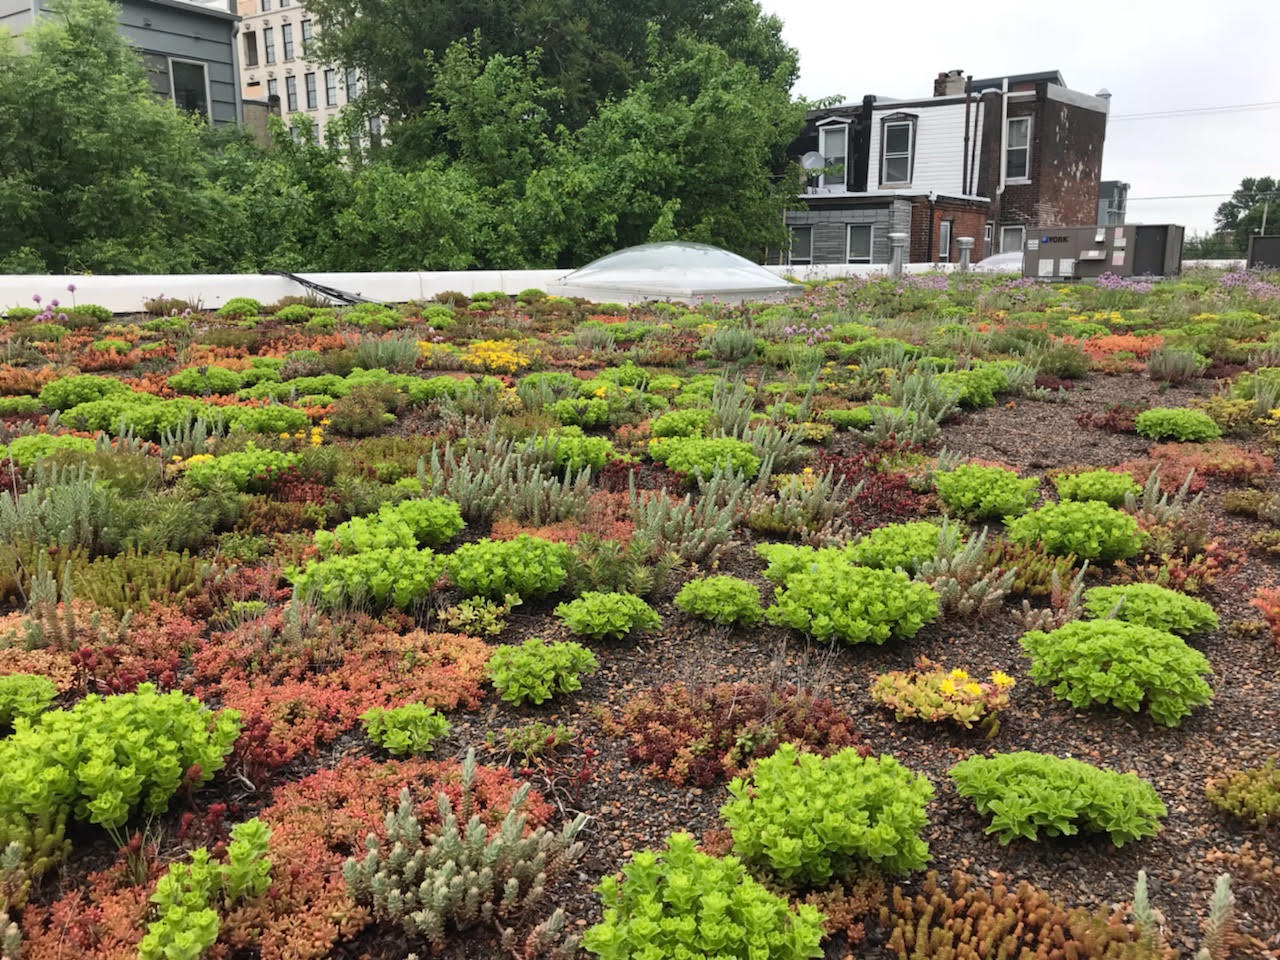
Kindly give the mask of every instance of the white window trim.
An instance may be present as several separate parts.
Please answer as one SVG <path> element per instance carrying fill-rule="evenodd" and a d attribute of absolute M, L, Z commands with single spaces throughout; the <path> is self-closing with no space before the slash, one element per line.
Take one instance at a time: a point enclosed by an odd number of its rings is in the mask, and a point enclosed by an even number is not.
<path fill-rule="evenodd" d="M 895 120 L 882 123 L 880 150 L 881 157 L 880 184 L 884 187 L 895 187 L 910 186 L 913 170 L 914 131 L 915 123 L 909 120 Z M 899 181 L 890 181 L 887 177 L 887 163 L 890 156 L 887 150 L 888 129 L 896 126 L 905 126 L 908 130 L 908 147 L 905 155 L 907 159 L 907 179 Z M 896 153 L 891 156 L 897 157 L 904 156 L 900 153 Z"/>
<path fill-rule="evenodd" d="M 1003 162 L 1004 182 L 1007 184 L 1022 185 L 1030 183 L 1032 138 L 1033 120 L 1029 115 L 1025 117 L 1008 117 L 1006 123 L 1006 135 Z M 1012 149 L 1025 150 L 1027 159 L 1026 164 L 1027 175 L 1019 177 L 1009 177 L 1008 172 L 1008 162 L 1009 154 Z M 1008 134 L 1008 127 L 1014 123 L 1020 123 L 1025 122 L 1027 126 L 1027 140 L 1025 148 L 1014 147 L 1010 146 L 1010 138 Z"/>
<path fill-rule="evenodd" d="M 213 123 L 212 113 L 213 109 L 208 64 L 202 61 L 170 56 L 167 59 L 172 102 L 177 106 L 176 91 L 173 69 L 174 63 L 181 63 L 200 67 L 203 72 L 206 97 L 206 118 L 209 123 Z"/>
<path fill-rule="evenodd" d="M 952 243 L 952 220 L 948 219 L 940 219 L 939 224 L 939 237 L 938 262 L 950 262 L 950 250 Z"/>
<path fill-rule="evenodd" d="M 833 121 L 819 125 L 819 144 L 820 152 L 827 132 L 838 130 L 844 139 L 845 153 L 839 180 L 828 184 L 825 170 L 819 174 L 819 184 L 817 189 L 826 192 L 842 192 L 846 190 L 849 164 L 849 122 L 837 121 Z"/>
<path fill-rule="evenodd" d="M 805 265 L 811 265 L 813 262 L 813 226 L 808 224 L 793 225 L 790 229 L 790 238 L 788 250 L 788 264 Z M 792 248 L 794 244 L 795 233 L 799 230 L 809 230 L 809 241 L 810 249 L 808 258 L 804 258 L 797 260 L 792 257 Z"/>
<path fill-rule="evenodd" d="M 1010 230 L 1015 230 L 1019 231 L 1021 238 L 1017 246 L 1017 251 L 1021 252 L 1025 249 L 1026 239 L 1026 225 L 1001 225 L 999 229 L 1000 253 L 1014 252 L 1005 248 L 1004 239 L 1005 231 Z"/>
<path fill-rule="evenodd" d="M 872 263 L 874 248 L 874 224 L 846 224 L 846 263 Z M 868 232 L 868 254 L 866 258 L 854 259 L 852 255 L 852 232 L 854 228 L 859 229 L 866 228 Z"/>

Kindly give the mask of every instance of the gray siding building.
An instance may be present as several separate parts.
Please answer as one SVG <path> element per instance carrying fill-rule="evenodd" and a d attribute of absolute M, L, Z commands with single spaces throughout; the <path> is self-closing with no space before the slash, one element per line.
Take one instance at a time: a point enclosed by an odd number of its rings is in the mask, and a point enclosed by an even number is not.
<path fill-rule="evenodd" d="M 233 12 L 234 0 L 225 9 L 177 0 L 120 0 L 120 32 L 137 48 L 156 95 L 172 100 L 180 107 L 202 115 L 216 125 L 241 122 L 239 65 L 236 59 L 235 29 L 240 16 Z M 16 34 L 24 31 L 49 4 L 43 0 L 0 0 L 0 25 Z"/>

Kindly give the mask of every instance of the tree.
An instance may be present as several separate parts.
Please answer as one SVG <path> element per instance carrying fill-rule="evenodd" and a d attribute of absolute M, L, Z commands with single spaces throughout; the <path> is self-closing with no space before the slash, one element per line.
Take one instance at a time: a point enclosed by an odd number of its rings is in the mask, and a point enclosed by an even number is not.
<path fill-rule="evenodd" d="M 219 265 L 218 231 L 213 229 L 226 212 L 227 196 L 210 188 L 203 169 L 209 148 L 202 124 L 153 96 L 138 55 L 118 33 L 116 9 L 105 0 L 61 0 L 24 35 L 22 46 L 6 33 L 0 36 L 0 270 L 131 272 L 186 272 Z"/>
<path fill-rule="evenodd" d="M 1220 205 L 1215 214 L 1216 234 L 1223 237 L 1230 236 L 1233 240 L 1235 251 L 1240 254 L 1247 252 L 1250 235 L 1258 233 L 1262 226 L 1265 212 L 1269 232 L 1280 232 L 1280 186 L 1275 178 L 1267 176 L 1258 178 L 1246 177 L 1229 200 Z"/>
<path fill-rule="evenodd" d="M 367 84 L 360 101 L 367 116 L 387 116 L 394 126 L 441 108 L 437 78 L 451 43 L 473 37 L 472 57 L 483 63 L 496 54 L 520 59 L 537 50 L 540 80 L 557 94 L 546 113 L 548 134 L 559 123 L 574 131 L 587 122 L 601 102 L 622 96 L 647 74 L 649 25 L 656 26 L 660 42 L 671 43 L 682 33 L 718 45 L 734 58 L 752 67 L 761 79 L 784 75 L 789 89 L 797 74 L 797 54 L 782 41 L 779 19 L 764 15 L 753 0 L 420 0 L 309 0 L 308 8 L 318 26 L 317 39 L 320 58 L 359 69 Z"/>

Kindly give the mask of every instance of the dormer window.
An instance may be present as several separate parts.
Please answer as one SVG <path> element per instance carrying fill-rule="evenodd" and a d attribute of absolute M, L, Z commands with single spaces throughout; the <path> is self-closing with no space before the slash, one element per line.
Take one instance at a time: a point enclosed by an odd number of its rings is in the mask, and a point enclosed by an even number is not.
<path fill-rule="evenodd" d="M 912 177 L 916 118 L 908 115 L 896 115 L 883 119 L 881 126 L 881 174 L 880 181 L 882 186 L 893 186 L 910 185 Z"/>
<path fill-rule="evenodd" d="M 820 131 L 819 151 L 824 159 L 824 166 L 820 174 L 819 183 L 820 187 L 844 189 L 846 183 L 845 168 L 847 153 L 847 124 L 840 123 L 822 127 Z"/>

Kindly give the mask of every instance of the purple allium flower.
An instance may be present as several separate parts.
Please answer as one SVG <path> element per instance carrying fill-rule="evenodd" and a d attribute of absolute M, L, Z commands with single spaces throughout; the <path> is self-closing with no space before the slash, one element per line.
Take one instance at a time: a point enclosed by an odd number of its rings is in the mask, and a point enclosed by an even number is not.
<path fill-rule="evenodd" d="M 76 291 L 76 283 L 68 283 L 67 288 L 68 292 L 73 293 Z"/>
<path fill-rule="evenodd" d="M 42 297 L 38 294 L 33 294 L 32 299 L 34 302 L 38 304 L 42 302 Z"/>

